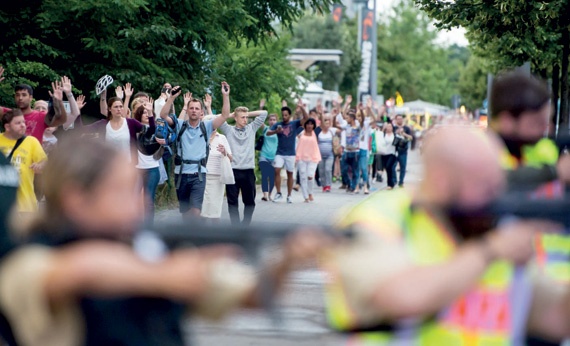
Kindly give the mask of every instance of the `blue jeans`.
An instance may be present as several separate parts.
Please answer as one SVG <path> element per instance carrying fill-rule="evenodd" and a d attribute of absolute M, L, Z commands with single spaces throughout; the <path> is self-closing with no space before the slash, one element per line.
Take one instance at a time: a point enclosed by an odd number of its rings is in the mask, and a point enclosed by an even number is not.
<path fill-rule="evenodd" d="M 160 172 L 158 167 L 147 169 L 139 169 L 141 173 L 143 181 L 145 214 L 145 224 L 152 225 L 154 220 L 155 206 L 154 204 L 155 200 L 155 196 L 160 177 Z"/>
<path fill-rule="evenodd" d="M 359 175 L 358 176 L 357 183 L 360 179 L 360 177 L 362 177 L 362 181 L 359 185 L 361 188 L 368 185 L 368 159 L 369 159 L 367 150 L 360 149 L 359 153 L 358 166 Z"/>
<path fill-rule="evenodd" d="M 261 157 L 260 158 L 259 162 L 259 166 L 261 173 L 261 180 L 262 192 L 267 192 L 271 194 L 274 187 L 275 177 L 275 170 L 273 166 L 273 162 Z"/>
<path fill-rule="evenodd" d="M 345 177 L 347 181 L 349 181 L 348 176 L 348 168 L 351 167 L 352 169 L 352 179 L 350 179 L 350 185 L 348 186 L 351 190 L 355 190 L 357 185 L 359 176 L 358 171 L 358 166 L 359 152 L 344 152 L 342 160 L 346 163 L 343 167 L 342 176 Z"/>
<path fill-rule="evenodd" d="M 399 152 L 397 158 L 397 160 L 399 164 L 400 169 L 399 178 L 399 185 L 403 185 L 406 172 L 408 152 L 407 151 L 405 152 Z"/>

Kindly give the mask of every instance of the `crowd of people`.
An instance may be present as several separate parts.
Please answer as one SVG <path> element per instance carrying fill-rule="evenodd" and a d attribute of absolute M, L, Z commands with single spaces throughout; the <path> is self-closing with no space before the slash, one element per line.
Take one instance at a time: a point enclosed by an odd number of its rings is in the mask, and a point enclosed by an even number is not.
<path fill-rule="evenodd" d="M 264 100 L 256 112 L 240 106 L 230 110 L 230 84 L 221 82 L 222 108 L 219 115 L 213 114 L 209 94 L 202 100 L 185 93 L 183 109 L 177 114 L 173 103 L 182 93 L 181 87 L 165 84 L 156 102 L 146 92 L 135 93 L 130 85 L 115 90 L 117 97 L 101 96 L 101 112 L 106 118 L 85 126 L 79 116 L 85 99 L 74 97 L 68 77 L 53 83 L 49 102 L 33 101 L 33 89 L 25 84 L 15 87 L 15 109 L 1 108 L 4 133 L 0 135 L 0 191 L 11 197 L 17 187 L 18 220 L 33 219 L 24 232 L 16 231 L 0 219 L 0 336 L 10 345 L 136 345 L 185 344 L 180 323 L 189 304 L 194 311 L 217 317 L 238 306 L 258 307 L 266 285 L 281 289 L 287 274 L 297 266 L 319 259 L 330 275 L 325 292 L 329 326 L 344 333 L 352 345 L 553 345 L 570 335 L 570 274 L 570 252 L 563 246 L 568 240 L 557 224 L 541 220 L 511 219 L 488 223 L 484 211 L 507 190 L 519 198 L 564 198 L 570 179 L 570 156 L 544 135 L 550 127 L 550 94 L 543 82 L 515 72 L 495 79 L 491 93 L 491 123 L 487 133 L 476 127 L 452 125 L 432 128 L 422 150 L 423 175 L 417 188 L 378 193 L 353 207 L 335 226 L 335 231 L 350 230 L 342 241 L 321 230 L 300 230 L 283 240 L 282 255 L 259 273 L 236 257 L 235 248 L 219 245 L 163 251 L 158 247 L 150 256 L 130 244 L 142 222 L 153 223 L 153 198 L 164 168 L 163 156 L 169 147 L 175 153 L 174 183 L 185 224 L 220 218 L 225 193 L 232 224 L 248 226 L 253 218 L 256 196 L 256 146 L 262 179 L 263 201 L 291 201 L 297 171 L 304 201 L 310 204 L 315 198 L 314 186 L 318 182 L 326 194 L 337 177 L 349 193 L 370 193 L 371 180 L 381 181 L 385 169 L 387 190 L 403 186 L 412 132 L 401 115 L 390 119 L 371 100 L 352 108 L 352 97 L 336 101 L 328 111 L 321 104 L 307 111 L 300 100 L 293 110 L 283 102 L 280 119 L 264 110 Z M 60 125 L 77 133 L 56 141 L 53 134 Z M 286 168 L 287 197 L 281 193 L 281 169 Z M 0 215 L 6 218 L 8 207 L 2 197 Z M 240 192 L 245 209 L 241 218 L 238 206 Z M 46 204 L 38 211 L 38 200 L 44 194 Z M 70 106 L 66 112 L 64 94 Z"/>
<path fill-rule="evenodd" d="M 284 199 L 281 189 L 282 169 L 286 170 L 287 184 L 286 203 L 292 203 L 292 193 L 300 188 L 304 202 L 309 203 L 315 200 L 315 186 L 320 186 L 323 193 L 331 192 L 333 182 L 338 180 L 347 192 L 369 194 L 372 183 L 383 181 L 382 172 L 386 171 L 387 189 L 404 185 L 407 157 L 412 137 L 412 130 L 405 125 L 403 116 L 387 117 L 384 109 L 369 101 L 352 108 L 352 97 L 338 98 L 328 110 L 319 101 L 315 108 L 308 110 L 300 99 L 293 110 L 283 100 L 280 121 L 277 114 L 268 115 L 263 99 L 257 111 L 241 106 L 230 112 L 230 86 L 224 82 L 221 88 L 223 103 L 220 114 L 214 116 L 211 96 L 207 93 L 203 100 L 193 98 L 191 93 L 184 94 L 184 105 L 177 116 L 174 102 L 183 92 L 166 82 L 155 102 L 147 92 L 134 92 L 130 83 L 115 88 L 115 96 L 107 98 L 106 88 L 100 93 L 100 111 L 105 118 L 88 125 L 83 124 L 80 113 L 85 104 L 84 96 L 73 97 L 71 79 L 65 77 L 53 83 L 50 101 L 33 99 L 33 90 L 28 84 L 15 87 L 15 109 L 3 108 L 3 118 L 2 151 L 7 155 L 11 154 L 22 176 L 22 183 L 19 193 L 20 216 L 37 211 L 38 202 L 43 196 L 40 171 L 49 154 L 57 146 L 60 127 L 88 138 L 104 140 L 124 150 L 129 160 L 139 171 L 145 208 L 145 221 L 150 224 L 154 222 L 156 190 L 168 177 L 167 166 L 173 150 L 175 154 L 174 178 L 180 212 L 185 216 L 217 220 L 221 218 L 225 195 L 232 224 L 251 224 L 257 194 L 256 171 L 261 175 L 262 201 L 278 202 Z M 238 196 L 241 192 L 244 217 L 240 217 Z M 66 112 L 63 102 L 64 94 L 71 110 Z M 395 172 L 398 163 L 400 167 L 399 180 Z M 163 137 L 173 135 L 173 141 Z M 257 160 L 255 149 L 260 152 Z"/>

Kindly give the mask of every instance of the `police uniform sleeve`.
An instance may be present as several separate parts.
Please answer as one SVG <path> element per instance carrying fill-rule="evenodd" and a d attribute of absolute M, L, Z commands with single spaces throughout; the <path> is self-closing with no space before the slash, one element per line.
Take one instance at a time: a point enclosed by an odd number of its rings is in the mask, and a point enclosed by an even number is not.
<path fill-rule="evenodd" d="M 58 346 L 77 345 L 81 343 L 83 332 L 82 321 L 78 306 L 71 304 L 53 309 L 46 298 L 43 283 L 50 267 L 50 263 L 53 259 L 53 253 L 49 248 L 38 246 L 29 246 L 15 251 L 3 260 L 0 266 L 0 307 L 8 319 L 20 345 L 33 345 Z"/>

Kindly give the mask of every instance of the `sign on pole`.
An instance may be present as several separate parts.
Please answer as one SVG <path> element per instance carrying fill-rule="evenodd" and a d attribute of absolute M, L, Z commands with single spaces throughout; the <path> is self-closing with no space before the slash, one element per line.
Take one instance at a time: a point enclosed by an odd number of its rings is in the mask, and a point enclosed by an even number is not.
<path fill-rule="evenodd" d="M 363 95 L 371 95 L 371 71 L 373 55 L 373 47 L 374 49 L 373 38 L 374 15 L 373 11 L 367 8 L 362 8 L 362 20 L 360 24 L 362 33 L 360 42 L 362 62 L 358 88 L 358 98 L 361 102 Z"/>
<path fill-rule="evenodd" d="M 336 23 L 340 23 L 342 18 L 343 10 L 343 6 L 340 4 L 336 4 L 335 6 L 334 4 L 332 15 L 333 15 L 333 19 Z"/>

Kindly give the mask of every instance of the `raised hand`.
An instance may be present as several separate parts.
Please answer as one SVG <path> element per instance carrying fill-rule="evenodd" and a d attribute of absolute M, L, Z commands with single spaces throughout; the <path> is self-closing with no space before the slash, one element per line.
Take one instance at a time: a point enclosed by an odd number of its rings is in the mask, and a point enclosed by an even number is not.
<path fill-rule="evenodd" d="M 72 85 L 71 81 L 67 76 L 63 76 L 61 79 L 61 85 L 63 89 L 63 91 L 66 95 L 71 93 L 72 91 Z"/>
<path fill-rule="evenodd" d="M 182 90 L 180 86 L 176 86 L 171 89 L 170 98 L 176 99 L 174 98 L 176 98 L 180 95 Z"/>
<path fill-rule="evenodd" d="M 83 107 L 84 107 L 86 103 L 85 100 L 85 96 L 83 95 L 79 95 L 76 100 L 77 105 L 80 111 Z"/>
<path fill-rule="evenodd" d="M 350 105 L 352 102 L 352 94 L 351 96 L 350 94 L 346 96 L 346 104 Z"/>
<path fill-rule="evenodd" d="M 120 98 L 121 99 L 125 98 L 124 97 L 123 87 L 121 86 L 117 86 L 115 89 L 115 93 L 116 97 Z"/>
<path fill-rule="evenodd" d="M 212 103 L 212 99 L 210 94 L 206 94 L 203 101 L 206 108 L 210 108 Z"/>
<path fill-rule="evenodd" d="M 262 110 L 264 109 L 266 103 L 266 99 L 264 98 L 260 100 L 259 109 Z"/>
<path fill-rule="evenodd" d="M 304 108 L 303 101 L 301 98 L 299 98 L 296 105 L 296 108 L 299 109 L 299 110 Z"/>
<path fill-rule="evenodd" d="M 1 65 L 0 67 L 0 82 L 1 82 L 6 78 L 4 77 L 3 76 L 3 75 L 5 71 L 3 67 Z"/>
<path fill-rule="evenodd" d="M 230 87 L 228 83 L 224 81 L 221 84 L 221 90 L 223 95 L 230 95 Z"/>
<path fill-rule="evenodd" d="M 185 93 L 183 97 L 184 102 L 184 106 L 185 108 L 187 104 L 188 106 L 188 101 L 189 103 L 192 99 L 192 93 L 190 92 L 186 92 L 188 93 Z"/>
<path fill-rule="evenodd" d="M 153 100 L 151 99 L 149 99 L 149 102 L 145 103 L 145 108 L 146 108 L 148 113 L 148 117 L 153 117 L 154 113 L 153 112 Z"/>
<path fill-rule="evenodd" d="M 339 105 L 341 105 L 343 101 L 343 98 L 340 94 L 337 99 L 338 106 Z"/>
<path fill-rule="evenodd" d="M 124 89 L 125 96 L 130 98 L 131 97 L 133 93 L 133 89 L 132 88 L 131 83 L 126 83 Z"/>
<path fill-rule="evenodd" d="M 52 87 L 53 93 L 50 91 L 48 91 L 50 96 L 51 97 L 56 100 L 60 100 L 60 102 L 63 98 L 63 88 L 60 82 L 58 81 L 54 81 L 56 82 L 52 82 Z"/>
<path fill-rule="evenodd" d="M 366 105 L 367 108 L 372 108 L 372 99 L 370 96 L 367 100 Z"/>

